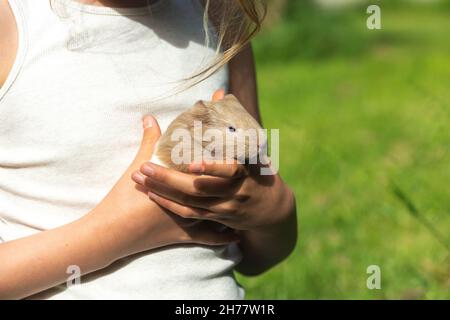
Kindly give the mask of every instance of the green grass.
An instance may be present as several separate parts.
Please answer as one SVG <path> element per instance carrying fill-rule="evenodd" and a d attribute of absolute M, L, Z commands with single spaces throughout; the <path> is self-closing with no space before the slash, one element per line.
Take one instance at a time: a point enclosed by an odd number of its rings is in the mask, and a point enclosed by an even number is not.
<path fill-rule="evenodd" d="M 249 299 L 353 299 L 450 298 L 450 155 L 448 151 L 450 144 L 450 37 L 450 10 L 400 7 L 383 11 L 383 31 L 365 30 L 364 11 L 344 14 L 353 35 L 350 39 L 338 38 L 331 53 L 315 57 L 309 54 L 295 56 L 273 53 L 267 58 L 268 43 L 273 43 L 276 50 L 283 50 L 293 40 L 274 39 L 283 35 L 283 29 L 293 25 L 288 23 L 265 33 L 256 42 L 261 105 L 265 127 L 280 128 L 281 158 L 281 174 L 296 193 L 299 216 L 299 241 L 294 253 L 285 261 L 262 276 L 251 278 L 237 277 L 246 288 Z M 367 290 L 366 285 L 366 268 L 373 264 L 379 265 L 382 273 L 381 290 Z M 362 39 L 364 47 L 347 42 Z M 339 49 L 351 45 L 358 51 Z M 340 25 L 340 32 L 345 31 L 345 26 Z M 322 44 L 317 52 L 324 52 Z M 359 21 L 360 29 L 355 31 Z"/>

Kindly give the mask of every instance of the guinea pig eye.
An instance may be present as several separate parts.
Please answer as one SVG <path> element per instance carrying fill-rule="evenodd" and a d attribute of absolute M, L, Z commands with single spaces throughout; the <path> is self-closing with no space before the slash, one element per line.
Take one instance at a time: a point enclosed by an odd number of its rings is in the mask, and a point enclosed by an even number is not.
<path fill-rule="evenodd" d="M 236 132 L 236 128 L 232 126 L 229 126 L 228 129 L 230 132 Z"/>

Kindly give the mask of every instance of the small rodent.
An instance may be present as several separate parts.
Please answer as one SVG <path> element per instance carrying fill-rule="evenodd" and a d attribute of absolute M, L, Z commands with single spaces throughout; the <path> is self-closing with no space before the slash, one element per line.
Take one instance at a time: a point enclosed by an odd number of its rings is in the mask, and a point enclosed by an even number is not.
<path fill-rule="evenodd" d="M 250 159 L 257 157 L 259 153 L 261 146 L 266 143 L 266 139 L 259 134 L 262 128 L 258 122 L 250 115 L 234 95 L 228 94 L 219 100 L 213 101 L 199 101 L 172 121 L 157 143 L 155 155 L 164 166 L 184 172 L 189 172 L 189 163 L 175 164 L 172 160 L 172 150 L 181 141 L 173 141 L 172 135 L 176 129 L 184 129 L 189 131 L 191 139 L 191 153 L 193 156 L 194 144 L 201 145 L 202 149 L 207 147 L 211 144 L 211 140 L 205 139 L 204 133 L 209 129 L 213 129 L 220 130 L 223 138 L 220 147 L 223 151 L 223 156 L 221 160 L 225 160 L 226 156 L 226 135 L 234 134 L 238 134 L 248 130 L 256 132 L 256 137 L 248 135 L 245 140 L 245 154 L 239 155 L 239 151 L 235 145 L 235 160 L 239 157 L 245 158 L 246 162 Z M 199 120 L 202 125 L 202 129 L 201 142 L 194 134 L 194 123 Z"/>

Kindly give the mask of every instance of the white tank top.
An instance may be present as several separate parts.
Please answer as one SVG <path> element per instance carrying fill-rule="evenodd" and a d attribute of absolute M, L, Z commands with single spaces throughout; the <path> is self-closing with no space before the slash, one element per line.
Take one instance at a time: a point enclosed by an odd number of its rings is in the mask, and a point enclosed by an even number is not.
<path fill-rule="evenodd" d="M 204 9 L 194 0 L 160 0 L 146 8 L 117 9 L 85 5 L 72 0 L 44 0 L 9 0 L 18 25 L 19 45 L 17 57 L 11 72 L 0 91 L 0 243 L 63 225 L 79 218 L 101 201 L 132 161 L 139 147 L 142 131 L 141 118 L 147 114 L 154 114 L 163 129 L 179 114 L 199 99 L 208 99 L 215 90 L 228 85 L 227 69 L 222 70 L 203 82 L 183 92 L 169 96 L 180 84 L 180 80 L 190 76 L 207 64 L 215 54 L 214 44 L 206 46 L 202 18 Z M 64 284 L 37 295 L 35 298 L 74 299 L 238 299 L 243 297 L 243 291 L 236 283 L 232 270 L 242 257 L 236 247 L 214 247 L 185 245 L 157 250 L 126 258 L 105 269 L 82 278 L 81 284 L 67 288 Z"/>

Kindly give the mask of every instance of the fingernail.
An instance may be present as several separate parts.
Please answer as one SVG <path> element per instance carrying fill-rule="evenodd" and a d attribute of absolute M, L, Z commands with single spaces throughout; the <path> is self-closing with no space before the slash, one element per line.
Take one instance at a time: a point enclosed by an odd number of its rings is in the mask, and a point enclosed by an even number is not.
<path fill-rule="evenodd" d="M 154 172 L 154 170 L 152 166 L 150 165 L 144 165 L 142 169 L 142 173 L 146 175 L 147 176 L 153 176 Z"/>
<path fill-rule="evenodd" d="M 143 185 L 145 185 L 145 178 L 141 173 L 135 172 L 134 174 L 133 172 L 132 179 L 137 183 Z"/>
<path fill-rule="evenodd" d="M 204 169 L 203 164 L 196 163 L 192 163 L 194 164 L 191 164 L 190 169 L 192 173 L 200 174 L 203 173 Z"/>
<path fill-rule="evenodd" d="M 155 194 L 151 192 L 148 192 L 148 195 L 150 199 L 155 200 L 156 200 L 158 196 Z"/>
<path fill-rule="evenodd" d="M 144 128 L 149 128 L 153 127 L 153 118 L 150 116 L 146 116 L 144 119 Z"/>

